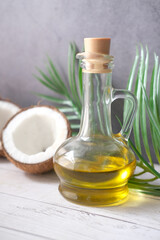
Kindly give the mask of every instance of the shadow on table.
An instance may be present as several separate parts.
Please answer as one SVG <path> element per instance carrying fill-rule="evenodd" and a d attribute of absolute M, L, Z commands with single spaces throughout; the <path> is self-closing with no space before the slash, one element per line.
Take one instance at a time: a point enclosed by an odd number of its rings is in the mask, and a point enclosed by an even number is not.
<path fill-rule="evenodd" d="M 102 208 L 107 210 L 109 209 L 115 211 L 135 211 L 135 213 L 141 209 L 145 209 L 147 210 L 151 208 L 152 210 L 159 205 L 159 208 L 160 210 L 159 199 L 160 198 L 152 196 L 140 193 L 141 192 L 132 191 L 132 189 L 129 193 L 128 198 L 120 205 L 115 206 L 111 207 L 108 207 Z"/>
<path fill-rule="evenodd" d="M 3 163 L 10 163 L 10 161 L 6 159 L 8 158 L 4 157 L 1 156 L 0 159 L 0 164 Z"/>
<path fill-rule="evenodd" d="M 128 201 L 123 204 L 119 206 L 111 207 L 106 207 L 99 210 L 98 210 L 100 213 L 105 215 L 112 214 L 112 218 L 113 217 L 126 221 L 138 222 L 140 218 L 142 220 L 144 224 L 148 223 L 147 224 L 151 221 L 155 222 L 156 225 L 158 223 L 156 219 L 160 210 L 160 202 L 158 198 L 156 197 L 145 195 L 146 194 L 136 193 L 130 192 L 129 196 Z M 152 216 L 155 216 L 155 219 L 152 218 Z"/>
<path fill-rule="evenodd" d="M 50 183 L 52 184 L 57 182 L 57 183 L 59 182 L 58 178 L 55 173 L 56 172 L 52 171 L 51 172 L 40 174 L 36 174 L 24 173 L 25 177 L 32 181 L 42 183 L 42 182 L 44 183 L 48 183 L 46 184 Z"/>

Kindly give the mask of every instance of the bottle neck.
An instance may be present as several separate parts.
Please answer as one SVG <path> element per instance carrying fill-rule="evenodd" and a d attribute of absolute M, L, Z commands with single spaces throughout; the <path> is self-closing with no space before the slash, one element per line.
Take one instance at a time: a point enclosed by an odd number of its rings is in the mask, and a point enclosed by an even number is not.
<path fill-rule="evenodd" d="M 91 137 L 97 135 L 111 136 L 112 134 L 111 119 L 111 96 L 112 90 L 111 92 L 112 84 L 112 72 L 104 73 L 90 73 L 84 72 L 83 75 L 83 101 L 82 110 L 81 125 L 79 135 L 83 137 Z"/>

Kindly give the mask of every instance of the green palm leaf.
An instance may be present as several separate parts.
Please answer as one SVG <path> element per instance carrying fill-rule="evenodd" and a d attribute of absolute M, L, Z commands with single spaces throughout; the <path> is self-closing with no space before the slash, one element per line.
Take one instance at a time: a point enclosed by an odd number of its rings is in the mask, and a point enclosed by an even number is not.
<path fill-rule="evenodd" d="M 159 66 L 157 78 L 157 83 L 156 90 L 157 88 L 156 98 L 157 110 L 159 123 L 160 121 L 160 66 Z"/>
<path fill-rule="evenodd" d="M 156 93 L 157 91 L 156 87 L 157 83 L 158 67 L 158 58 L 154 53 L 155 63 L 152 75 L 150 86 L 150 95 L 149 100 L 150 104 L 154 117 L 156 120 L 157 123 L 158 121 L 157 105 L 156 103 Z M 150 126 L 151 130 L 151 133 L 153 145 L 155 152 L 155 154 L 159 162 L 160 162 L 159 147 L 159 143 L 157 133 L 154 129 L 152 122 L 151 122 Z"/>
<path fill-rule="evenodd" d="M 146 91 L 143 85 L 142 88 L 143 92 L 146 105 L 147 111 L 148 111 L 148 115 L 150 120 L 150 123 L 152 127 L 154 130 L 155 131 L 157 132 L 157 137 L 160 138 L 160 126 L 159 122 L 155 116 L 154 117 L 154 113 L 149 103 L 149 102 Z"/>
<path fill-rule="evenodd" d="M 79 60 L 78 70 L 79 82 L 79 89 L 81 97 L 82 97 L 83 92 L 82 79 L 82 71 L 81 64 L 81 60 Z"/>
<path fill-rule="evenodd" d="M 69 46 L 68 57 L 68 76 L 70 88 L 72 95 L 74 103 L 75 103 L 80 111 L 81 108 L 81 104 L 77 88 L 75 73 L 75 60 L 76 52 L 76 48 L 74 42 L 72 45 L 72 42 Z"/>
<path fill-rule="evenodd" d="M 58 94 L 63 94 L 59 92 L 61 91 L 57 91 L 57 88 L 55 86 L 48 83 L 46 81 L 39 77 L 35 75 L 33 75 L 36 79 L 46 87 L 52 91 L 57 92 L 58 92 L 60 93 Z"/>
<path fill-rule="evenodd" d="M 143 96 L 143 94 L 141 91 L 141 101 L 140 110 L 141 114 L 140 115 L 140 121 L 141 131 L 143 138 L 143 142 L 145 149 L 146 153 L 151 164 L 153 167 L 153 163 L 152 158 L 150 152 L 149 144 L 148 141 L 147 128 L 146 113 L 145 100 Z M 141 82 L 146 89 L 147 83 L 147 76 L 148 70 L 149 56 L 148 49 L 146 46 L 146 55 L 144 68 L 142 81 Z"/>
<path fill-rule="evenodd" d="M 135 74 L 137 65 L 138 64 L 139 54 L 138 48 L 136 46 L 136 54 L 132 68 L 130 72 L 129 78 L 128 80 L 126 89 L 130 91 L 132 90 L 132 87 Z M 128 101 L 127 99 L 124 103 L 123 119 L 123 121 L 125 120 L 128 114 L 129 107 L 128 102 Z"/>
<path fill-rule="evenodd" d="M 139 122 L 140 118 L 140 111 L 142 102 L 141 101 L 141 87 L 140 83 L 142 80 L 143 76 L 144 60 L 144 51 L 142 45 L 141 47 L 141 55 L 139 67 L 138 73 L 135 86 L 135 93 L 134 91 L 136 98 L 137 96 L 138 104 L 137 111 L 134 122 L 133 126 L 133 130 L 134 134 L 135 142 L 136 147 L 141 154 L 141 150 L 140 133 L 140 126 Z"/>
<path fill-rule="evenodd" d="M 48 59 L 49 65 L 47 65 L 47 69 L 50 75 L 50 77 L 54 85 L 54 87 L 55 85 L 57 89 L 61 89 L 62 96 L 63 95 L 64 95 L 68 97 L 69 97 L 69 93 L 67 88 L 61 78 L 52 62 L 50 58 L 48 56 Z"/>
<path fill-rule="evenodd" d="M 56 103 L 65 105 L 72 106 L 72 102 L 67 100 L 64 100 L 60 98 L 58 98 L 51 96 L 46 95 L 38 93 L 36 93 L 34 94 L 46 100 Z"/>

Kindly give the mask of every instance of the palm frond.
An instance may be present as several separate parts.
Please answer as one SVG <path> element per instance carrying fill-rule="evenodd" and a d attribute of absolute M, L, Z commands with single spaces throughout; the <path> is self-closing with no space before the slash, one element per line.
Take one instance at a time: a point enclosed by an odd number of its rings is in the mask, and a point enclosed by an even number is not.
<path fill-rule="evenodd" d="M 141 93 L 141 106 L 140 110 L 141 114 L 140 115 L 140 119 L 141 133 L 143 137 L 143 142 L 146 153 L 151 164 L 153 167 L 153 164 L 152 157 L 151 157 L 149 145 L 148 140 L 147 129 L 146 112 L 145 100 L 144 99 L 142 91 Z M 144 86 L 146 89 L 147 83 L 147 78 L 148 68 L 149 56 L 148 49 L 146 46 L 146 56 L 144 68 L 143 74 L 143 78 L 141 82 Z"/>
<path fill-rule="evenodd" d="M 138 104 L 137 111 L 134 122 L 133 127 L 134 136 L 135 142 L 136 147 L 141 154 L 141 150 L 140 133 L 140 111 L 142 102 L 141 101 L 141 87 L 140 83 L 142 80 L 143 76 L 144 60 L 144 51 L 142 45 L 141 47 L 141 56 L 140 61 L 139 68 L 135 85 L 135 91 L 134 91 L 136 98 L 137 96 Z"/>
<path fill-rule="evenodd" d="M 157 83 L 156 90 L 157 88 L 156 99 L 157 107 L 158 117 L 159 123 L 160 121 L 160 64 L 159 66 L 157 78 Z"/>
<path fill-rule="evenodd" d="M 77 86 L 75 74 L 75 60 L 76 52 L 76 48 L 74 42 L 72 45 L 72 42 L 69 46 L 68 57 L 68 76 L 70 88 L 72 95 L 74 103 L 76 104 L 80 111 L 81 107 L 81 104 L 78 91 L 77 88 Z"/>
<path fill-rule="evenodd" d="M 160 177 L 160 173 L 155 169 L 150 150 L 147 129 L 147 115 L 148 115 L 151 128 L 152 142 L 158 161 L 159 159 L 159 147 L 158 143 L 160 142 L 160 67 L 158 62 L 158 58 L 155 54 L 155 63 L 150 84 L 150 95 L 148 99 L 146 90 L 149 58 L 148 47 L 145 54 L 143 46 L 140 46 L 140 57 L 138 48 L 136 48 L 136 53 L 133 65 L 129 77 L 126 89 L 131 91 L 133 87 L 136 96 L 138 100 L 138 111 L 135 118 L 133 130 L 134 130 L 134 139 L 135 145 L 129 138 L 129 144 L 138 157 L 137 166 L 141 169 L 139 173 L 135 173 L 129 181 L 129 187 L 147 194 L 160 196 L 160 185 L 153 184 L 155 180 Z M 68 56 L 68 77 L 69 89 L 58 72 L 51 59 L 48 56 L 48 63 L 47 68 L 49 76 L 39 69 L 38 70 L 40 77 L 36 76 L 36 79 L 49 89 L 54 92 L 60 95 L 57 97 L 50 96 L 38 93 L 35 94 L 58 105 L 59 110 L 66 114 L 67 117 L 71 124 L 71 127 L 73 131 L 73 136 L 77 134 L 80 126 L 80 118 L 82 105 L 81 104 L 81 99 L 83 91 L 82 84 L 82 70 L 79 64 L 75 61 L 76 51 L 76 46 L 74 42 L 69 45 Z M 123 120 L 127 117 L 129 104 L 125 100 L 124 107 Z M 144 158 L 141 148 L 142 142 L 144 146 L 148 159 Z M 138 177 L 142 177 L 147 172 L 151 174 L 151 177 L 147 179 L 139 179 Z M 140 135 L 143 135 L 142 141 L 140 139 Z M 138 66 L 138 74 L 135 73 Z M 78 76 L 78 79 L 75 77 Z"/>
<path fill-rule="evenodd" d="M 158 121 L 157 107 L 156 98 L 156 94 L 157 90 L 156 87 L 157 83 L 158 67 L 158 56 L 155 55 L 157 54 L 154 54 L 155 64 L 153 69 L 151 81 L 150 86 L 150 90 L 149 103 L 153 113 L 154 117 L 156 121 L 157 123 Z M 160 162 L 159 147 L 159 143 L 157 133 L 154 129 L 152 122 L 150 122 L 150 126 L 151 132 L 152 141 L 155 152 L 155 154 L 159 162 Z"/>
<path fill-rule="evenodd" d="M 78 70 L 79 82 L 79 86 L 80 96 L 82 97 L 83 92 L 82 79 L 82 71 L 81 64 L 81 60 L 79 60 Z"/>
<path fill-rule="evenodd" d="M 148 111 L 148 115 L 150 120 L 150 123 L 152 127 L 157 133 L 158 139 L 160 136 L 160 124 L 156 117 L 155 118 L 154 113 L 149 103 L 149 102 L 146 91 L 143 85 L 142 88 L 143 92 L 146 105 L 147 111 Z"/>
<path fill-rule="evenodd" d="M 148 140 L 147 129 L 146 112 L 145 100 L 143 96 L 143 92 L 141 90 L 141 97 L 140 114 L 141 112 L 140 117 L 140 123 L 141 133 L 143 137 L 143 143 L 146 153 L 151 164 L 153 167 L 153 163 L 150 151 Z M 149 54 L 147 46 L 146 49 L 146 55 L 144 67 L 143 73 L 143 77 L 141 83 L 146 89 L 147 85 L 147 76 L 148 70 L 149 58 Z"/>
<path fill-rule="evenodd" d="M 72 102 L 68 100 L 64 100 L 60 98 L 57 98 L 52 96 L 46 95 L 40 93 L 36 93 L 34 94 L 46 100 L 56 103 L 64 105 L 67 105 L 72 107 Z"/>
<path fill-rule="evenodd" d="M 136 177 L 141 176 L 147 172 L 149 172 L 153 177 L 149 178 L 147 182 L 154 181 L 158 178 L 160 178 L 160 173 L 155 170 L 153 160 L 150 152 L 150 148 L 148 140 L 147 122 L 146 115 L 146 109 L 148 115 L 151 128 L 152 142 L 158 161 L 159 161 L 159 144 L 160 140 L 159 136 L 160 122 L 159 107 L 160 91 L 158 88 L 160 84 L 160 66 L 158 70 L 158 58 L 155 54 L 155 64 L 153 69 L 152 74 L 150 89 L 150 99 L 148 99 L 146 91 L 147 83 L 147 79 L 149 59 L 149 54 L 147 46 L 146 49 L 146 56 L 144 55 L 144 51 L 141 45 L 141 50 L 140 61 L 138 70 L 138 74 L 136 75 L 135 90 L 135 94 L 138 100 L 138 111 L 134 123 L 134 138 L 135 146 L 131 140 L 128 141 L 130 145 L 138 157 L 140 161 L 137 161 L 137 166 L 141 169 L 140 173 L 134 175 L 129 181 L 129 186 L 133 188 L 139 189 L 139 190 L 148 194 L 156 195 L 160 195 L 160 190 L 158 189 L 155 193 L 155 188 L 158 188 L 157 185 L 152 184 L 149 187 L 144 185 L 147 181 L 146 179 L 141 179 L 141 181 Z M 138 51 L 136 48 L 136 54 L 127 85 L 127 90 L 132 90 L 132 86 L 133 86 L 136 68 L 138 61 Z M 141 150 L 140 129 L 142 136 L 142 140 L 149 162 L 143 157 Z M 125 100 L 124 107 L 124 113 L 123 117 L 126 118 L 129 110 L 129 106 Z"/>
<path fill-rule="evenodd" d="M 56 83 L 59 87 L 63 87 L 64 91 L 66 88 L 66 87 L 60 76 L 58 72 L 53 64 L 53 63 L 49 56 L 48 57 L 48 61 L 52 71 L 52 76 L 54 76 L 54 82 L 56 82 Z"/>
<path fill-rule="evenodd" d="M 129 78 L 127 84 L 126 90 L 131 91 L 132 89 L 134 79 L 136 71 L 137 63 L 138 65 L 139 53 L 137 46 L 136 49 L 136 54 L 133 65 L 130 72 Z M 125 120 L 128 114 L 129 105 L 128 104 L 128 100 L 125 100 L 124 105 L 123 117 L 123 121 Z"/>

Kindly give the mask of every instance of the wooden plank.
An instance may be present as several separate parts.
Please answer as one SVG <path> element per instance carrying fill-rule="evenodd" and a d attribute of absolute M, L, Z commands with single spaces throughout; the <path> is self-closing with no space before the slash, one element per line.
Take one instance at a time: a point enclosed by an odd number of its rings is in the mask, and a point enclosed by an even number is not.
<path fill-rule="evenodd" d="M 8 228 L 4 227 L 0 227 L 0 236 L 1 240 L 16 240 L 20 239 L 27 240 L 51 240 L 54 238 L 46 238 L 39 236 L 31 234 L 25 233 L 27 232 L 19 231 L 15 230 L 7 227 Z"/>
<path fill-rule="evenodd" d="M 56 235 L 55 239 L 71 239 L 67 235 L 65 238 L 65 232 L 71 234 L 73 240 L 74 239 L 79 239 L 81 235 L 81 239 L 99 239 L 103 236 L 109 239 L 115 239 L 119 238 L 118 234 L 122 235 L 124 240 L 129 238 L 123 236 L 125 233 L 125 226 L 127 226 L 127 234 L 129 234 L 131 239 L 136 238 L 136 230 L 133 235 L 130 229 L 137 229 L 140 239 L 148 239 L 153 233 L 154 239 L 159 239 L 160 222 L 160 218 L 159 214 L 160 210 L 159 198 L 155 198 L 151 196 L 134 193 L 135 192 L 130 193 L 128 202 L 120 206 L 104 208 L 92 208 L 80 206 L 68 202 L 62 198 L 58 191 L 58 180 L 56 176 L 53 172 L 51 173 L 40 175 L 35 175 L 27 174 L 17 168 L 12 164 L 5 160 L 1 160 L 0 163 L 0 200 L 3 214 L 0 215 L 0 222 L 4 223 L 2 218 L 6 219 L 4 227 L 12 226 L 16 232 L 23 231 L 28 233 L 26 234 L 34 234 L 37 236 L 52 238 Z M 28 218 L 24 213 L 30 212 L 30 218 L 32 218 L 32 214 L 38 214 L 31 210 L 35 209 L 40 214 L 44 215 L 44 212 L 48 211 L 56 217 L 50 220 L 54 223 L 57 221 L 57 212 L 61 212 L 62 214 L 61 218 L 59 218 L 58 223 L 63 226 L 67 222 L 66 229 L 65 227 L 62 235 L 57 232 L 57 228 L 60 230 L 57 225 L 54 224 L 53 231 L 49 231 L 48 236 L 43 232 L 38 233 L 38 227 L 42 228 L 43 220 L 41 224 L 41 218 L 45 218 L 41 216 L 40 217 L 40 226 L 38 226 L 36 231 L 31 231 L 32 229 L 30 225 L 28 225 Z M 87 222 L 92 220 L 92 227 L 89 223 L 89 236 L 87 231 L 82 235 L 79 234 L 83 233 L 83 228 L 88 227 Z M 85 215 L 90 216 L 84 222 L 79 220 L 76 216 L 81 216 L 81 220 Z M 27 203 L 29 210 L 22 206 L 18 207 L 19 203 Z M 17 227 L 20 221 L 20 227 L 17 228 L 12 222 L 18 218 Z M 19 218 L 23 216 L 25 225 L 26 226 L 21 226 L 21 222 Z M 20 216 L 14 216 L 13 212 L 17 212 L 17 207 L 20 214 Z M 32 223 L 36 226 L 35 222 L 39 220 L 36 216 Z M 97 222 L 100 222 L 101 232 L 97 227 Z M 107 232 L 105 224 L 112 228 Z M 11 202 L 14 202 L 14 209 L 10 208 Z M 73 235 L 71 228 L 73 224 L 74 233 Z M 123 231 L 119 232 L 119 228 L 123 228 Z M 75 219 L 76 225 L 72 220 L 72 218 Z M 55 225 L 56 227 L 56 234 L 54 236 L 55 230 Z M 80 224 L 80 228 L 76 227 Z M 45 221 L 47 222 L 47 216 Z M 7 198 L 9 202 L 5 199 Z"/>
<path fill-rule="evenodd" d="M 8 194 L 15 196 L 19 196 L 23 197 L 27 199 L 31 199 L 59 206 L 100 215 L 108 217 L 109 216 L 121 220 L 139 224 L 150 227 L 154 226 L 156 229 L 160 229 L 160 215 L 159 213 L 160 209 L 159 198 L 155 199 L 149 196 L 141 194 L 133 193 L 135 192 L 130 193 L 128 202 L 120 206 L 115 207 L 101 208 L 92 208 L 80 206 L 68 202 L 62 198 L 58 191 L 58 180 L 55 174 L 51 173 L 42 175 L 33 175 L 27 174 L 20 170 L 16 168 L 11 164 L 2 163 L 3 169 L 0 168 L 0 192 Z"/>
<path fill-rule="evenodd" d="M 68 240 L 72 239 L 76 240 L 82 239 L 86 240 L 117 239 L 122 240 L 134 239 L 138 237 L 140 239 L 150 240 L 151 238 L 155 240 L 159 240 L 160 232 L 154 226 L 150 227 L 146 227 L 138 224 L 106 217 L 99 215 L 87 212 L 70 209 L 54 205 L 50 205 L 47 203 L 42 203 L 37 201 L 11 196 L 4 194 L 0 194 L 0 226 L 4 228 L 9 226 L 13 228 L 12 229 L 23 232 L 27 232 L 27 234 L 31 234 L 49 238 L 58 239 Z"/>

